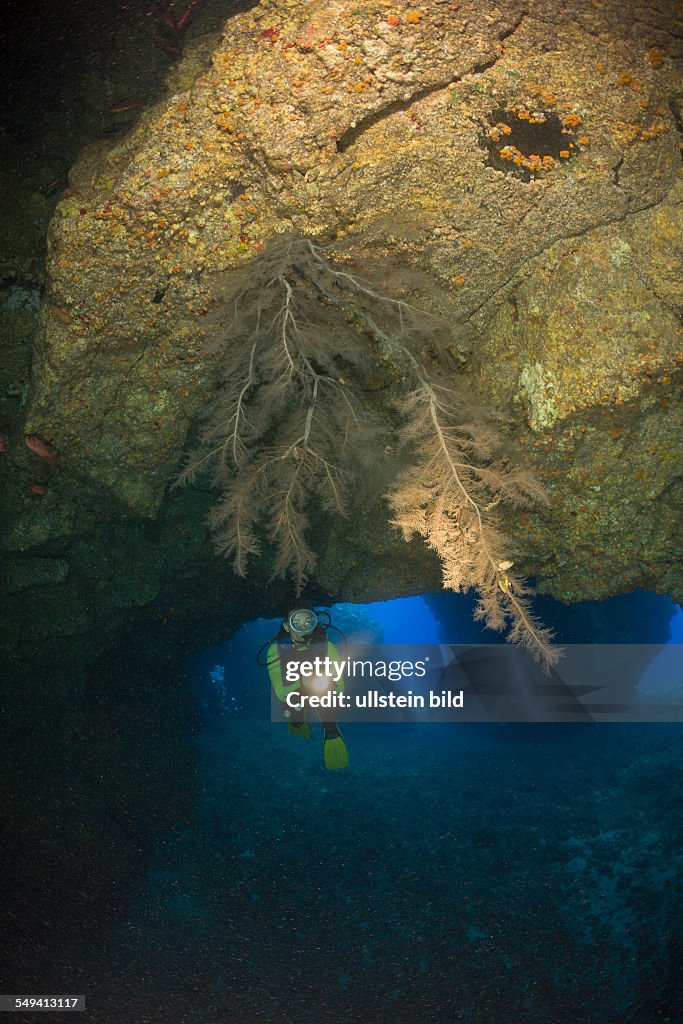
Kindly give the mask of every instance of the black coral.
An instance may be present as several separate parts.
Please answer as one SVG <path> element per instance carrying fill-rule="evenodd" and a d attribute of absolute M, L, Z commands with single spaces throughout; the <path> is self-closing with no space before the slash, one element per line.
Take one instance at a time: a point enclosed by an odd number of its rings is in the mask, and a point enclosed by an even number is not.
<path fill-rule="evenodd" d="M 361 336 L 339 312 L 338 275 L 309 240 L 284 236 L 275 240 L 253 261 L 229 275 L 229 290 L 223 297 L 223 306 L 231 315 L 211 346 L 219 358 L 218 386 L 214 400 L 208 405 L 199 445 L 179 477 L 179 484 L 188 482 L 201 472 L 208 472 L 222 496 L 209 517 L 219 551 L 232 558 L 236 573 L 245 575 L 248 556 L 260 554 L 258 531 L 261 523 L 275 550 L 274 574 L 291 574 L 299 591 L 315 563 L 315 553 L 306 540 L 309 510 L 316 502 L 326 510 L 343 514 L 358 449 L 369 443 L 375 428 L 366 408 L 362 410 L 345 377 L 365 363 L 369 354 Z"/>
<path fill-rule="evenodd" d="M 496 631 L 509 630 L 509 639 L 522 644 L 545 666 L 556 663 L 561 652 L 552 645 L 552 633 L 533 618 L 527 597 L 531 592 L 523 580 L 510 573 L 513 564 L 507 556 L 505 539 L 495 527 L 494 509 L 501 503 L 527 505 L 544 499 L 536 479 L 500 456 L 501 438 L 484 416 L 472 415 L 457 392 L 422 375 L 407 404 L 404 437 L 413 445 L 414 464 L 402 474 L 388 498 L 395 514 L 393 521 L 408 541 L 414 534 L 420 534 L 441 559 L 444 587 L 458 591 L 476 590 L 479 598 L 474 617 Z"/>

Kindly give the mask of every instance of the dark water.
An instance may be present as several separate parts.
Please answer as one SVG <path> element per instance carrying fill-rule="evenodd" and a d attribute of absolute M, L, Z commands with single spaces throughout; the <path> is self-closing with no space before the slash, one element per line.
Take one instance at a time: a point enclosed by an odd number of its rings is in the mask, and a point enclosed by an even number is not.
<path fill-rule="evenodd" d="M 65 987 L 87 992 L 93 1019 L 105 1021 L 370 1021 L 399 1020 L 535 1022 L 680 1020 L 674 969 L 680 950 L 680 784 L 674 781 L 683 746 L 680 729 L 668 726 L 634 727 L 347 727 L 353 767 L 341 774 L 323 772 L 318 738 L 304 744 L 265 722 L 226 721 L 202 734 L 200 790 L 194 824 L 165 842 L 150 873 L 133 896 L 126 918 L 80 950 Z"/>
<path fill-rule="evenodd" d="M 48 970 L 54 990 L 86 993 L 89 1020 L 100 1022 L 297 1022 L 471 1021 L 528 1024 L 683 1021 L 680 969 L 683 948 L 681 778 L 683 732 L 679 725 L 349 725 L 344 729 L 352 763 L 345 772 L 327 773 L 322 766 L 320 728 L 305 742 L 268 721 L 268 680 L 253 665 L 254 653 L 275 625 L 264 621 L 247 627 L 227 646 L 208 651 L 194 663 L 200 700 L 210 692 L 201 680 L 222 654 L 226 681 L 223 701 L 204 701 L 204 729 L 196 741 L 201 757 L 195 812 L 189 825 L 163 835 L 146 873 L 110 916 L 105 906 L 72 928 L 66 941 L 46 945 L 22 981 Z M 639 594 L 564 614 L 558 605 L 554 622 L 565 638 L 588 613 L 607 640 L 630 619 L 643 625 L 632 638 L 665 641 L 680 628 L 681 613 L 665 598 Z M 390 640 L 396 631 L 434 641 L 458 623 L 463 606 L 438 597 L 339 610 L 339 616 L 371 621 Z"/>

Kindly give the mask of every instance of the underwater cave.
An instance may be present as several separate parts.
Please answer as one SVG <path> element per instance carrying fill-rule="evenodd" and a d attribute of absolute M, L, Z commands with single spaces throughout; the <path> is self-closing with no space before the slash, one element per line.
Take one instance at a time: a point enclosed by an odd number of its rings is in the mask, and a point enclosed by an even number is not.
<path fill-rule="evenodd" d="M 400 5 L 158 0 L 29 1 L 4 28 L 6 89 L 2 117 L 2 348 L 0 371 L 0 636 L 2 807 L 0 1006 L 19 1020 L 75 1008 L 97 1024 L 345 1021 L 526 1024 L 673 1024 L 683 1019 L 681 826 L 683 717 L 681 302 L 679 20 L 676 5 L 523 2 Z"/>

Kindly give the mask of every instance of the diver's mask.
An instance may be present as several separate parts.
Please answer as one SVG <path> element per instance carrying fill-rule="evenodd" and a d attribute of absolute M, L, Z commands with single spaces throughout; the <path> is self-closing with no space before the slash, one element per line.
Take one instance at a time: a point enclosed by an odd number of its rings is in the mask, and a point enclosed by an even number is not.
<path fill-rule="evenodd" d="M 290 635 L 293 641 L 301 643 L 306 641 L 317 627 L 318 623 L 318 616 L 314 610 L 306 608 L 299 608 L 290 612 L 283 624 L 285 629 Z"/>

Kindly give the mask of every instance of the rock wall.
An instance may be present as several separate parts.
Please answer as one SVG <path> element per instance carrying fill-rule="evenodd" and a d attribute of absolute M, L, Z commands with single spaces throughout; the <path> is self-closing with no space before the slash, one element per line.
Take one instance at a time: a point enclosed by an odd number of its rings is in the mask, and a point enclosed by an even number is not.
<path fill-rule="evenodd" d="M 49 293 L 27 427 L 48 434 L 77 469 L 118 492 L 136 511 L 157 510 L 202 381 L 201 316 L 211 293 L 205 282 L 211 271 L 249 257 L 261 240 L 288 224 L 317 236 L 371 228 L 377 246 L 399 245 L 405 258 L 430 266 L 435 277 L 452 285 L 452 310 L 458 321 L 469 317 L 527 261 L 556 242 L 663 200 L 677 171 L 677 133 L 667 103 L 671 62 L 659 49 L 631 40 L 638 23 L 617 25 L 607 12 L 568 6 L 505 4 L 487 12 L 479 5 L 431 3 L 394 19 L 380 16 L 381 6 L 360 3 L 351 14 L 342 4 L 261 5 L 230 22 L 207 74 L 145 115 L 132 135 L 114 148 L 96 147 L 81 158 L 50 230 Z M 539 148 L 553 146 L 548 118 L 560 124 L 558 140 L 572 156 L 525 182 L 512 160 L 504 171 L 492 167 L 485 137 L 495 111 L 507 111 L 514 127 L 537 128 Z M 525 112 L 547 118 L 534 126 L 516 116 Z"/>

